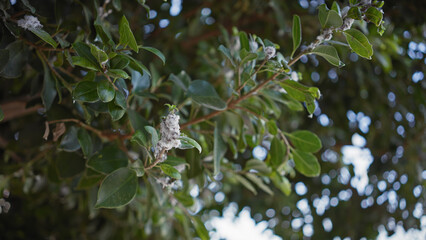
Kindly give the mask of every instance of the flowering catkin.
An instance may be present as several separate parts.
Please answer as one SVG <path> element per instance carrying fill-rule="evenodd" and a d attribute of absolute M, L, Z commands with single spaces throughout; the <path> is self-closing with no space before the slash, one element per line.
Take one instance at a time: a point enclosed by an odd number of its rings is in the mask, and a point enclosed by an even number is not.
<path fill-rule="evenodd" d="M 180 130 L 179 121 L 180 117 L 173 112 L 172 112 L 161 122 L 160 129 L 161 138 L 158 142 L 155 147 L 154 155 L 156 159 L 160 159 L 160 161 L 166 160 L 167 156 L 165 152 L 173 148 L 179 147 L 181 143 L 179 138 L 180 136 Z"/>
<path fill-rule="evenodd" d="M 23 28 L 26 29 L 38 29 L 43 27 L 43 26 L 36 17 L 29 15 L 25 15 L 24 18 L 17 21 L 18 26 Z"/>

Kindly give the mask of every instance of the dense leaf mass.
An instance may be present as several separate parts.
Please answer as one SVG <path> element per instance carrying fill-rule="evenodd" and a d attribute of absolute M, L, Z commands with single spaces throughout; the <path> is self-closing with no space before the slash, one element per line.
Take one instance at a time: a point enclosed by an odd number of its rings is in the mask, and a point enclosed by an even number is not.
<path fill-rule="evenodd" d="M 209 0 L 205 1 L 75 0 L 16 1 L 0 0 L 0 192 L 0 239 L 219 239 L 220 229 L 213 224 L 229 205 L 237 210 L 248 209 L 255 222 L 264 221 L 274 234 L 284 239 L 374 239 L 381 230 L 391 234 L 398 229 L 419 229 L 426 219 L 424 215 L 426 167 L 425 108 L 425 8 L 419 1 L 347 1 Z"/>

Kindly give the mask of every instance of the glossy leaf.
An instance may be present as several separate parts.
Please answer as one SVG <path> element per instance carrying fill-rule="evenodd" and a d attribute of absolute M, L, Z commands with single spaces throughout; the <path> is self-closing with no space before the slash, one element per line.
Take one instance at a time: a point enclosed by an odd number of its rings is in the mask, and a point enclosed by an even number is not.
<path fill-rule="evenodd" d="M 80 146 L 77 135 L 77 128 L 73 126 L 71 126 L 66 132 L 64 136 L 63 136 L 59 147 L 65 151 L 69 152 L 73 152 L 78 150 L 79 148 L 80 150 Z"/>
<path fill-rule="evenodd" d="M 289 96 L 299 101 L 305 101 L 306 97 L 306 92 L 309 91 L 308 88 L 297 82 L 292 80 L 285 80 L 280 83 L 280 85 L 283 89 L 284 88 Z"/>
<path fill-rule="evenodd" d="M 136 40 L 132 32 L 128 22 L 125 16 L 123 16 L 119 24 L 119 31 L 120 39 L 119 44 L 125 46 L 129 46 L 133 51 L 138 52 L 138 48 Z"/>
<path fill-rule="evenodd" d="M 166 60 L 166 59 L 163 53 L 157 49 L 152 47 L 140 47 L 140 48 L 148 51 L 156 55 L 163 63 L 163 65 L 165 64 Z"/>
<path fill-rule="evenodd" d="M 123 107 L 117 106 L 114 102 L 110 102 L 109 104 L 108 102 L 108 111 L 110 115 L 112 120 L 114 121 L 118 121 L 119 120 L 123 117 L 126 112 L 127 111 L 121 108 Z"/>
<path fill-rule="evenodd" d="M 119 78 L 128 79 L 129 77 L 129 76 L 124 70 L 118 69 L 109 69 L 107 72 L 107 74 L 113 78 Z"/>
<path fill-rule="evenodd" d="M 201 147 L 195 140 L 185 136 L 180 136 L 179 138 L 182 144 L 188 144 L 196 148 L 199 152 L 200 153 L 202 152 L 202 148 Z"/>
<path fill-rule="evenodd" d="M 115 90 L 113 85 L 107 80 L 102 80 L 97 83 L 97 91 L 99 98 L 102 102 L 109 102 L 113 100 L 115 96 Z"/>
<path fill-rule="evenodd" d="M 332 46 L 328 45 L 320 45 L 311 51 L 312 54 L 315 54 L 320 56 L 327 60 L 330 63 L 335 66 L 340 67 L 344 66 L 344 64 L 345 63 L 341 62 L 336 49 Z"/>
<path fill-rule="evenodd" d="M 205 106 L 206 107 L 211 108 L 215 110 L 223 110 L 227 108 L 226 102 L 223 101 L 219 96 L 213 86 L 209 83 L 205 81 L 201 80 L 194 80 L 190 85 L 188 89 L 188 96 L 190 97 L 196 102 Z"/>
<path fill-rule="evenodd" d="M 79 62 L 81 62 L 90 67 L 92 67 L 98 70 L 101 70 L 97 61 L 95 57 L 92 55 L 90 47 L 86 44 L 81 42 L 75 42 L 72 46 L 73 48 L 81 58 L 75 58 Z M 73 62 L 74 62 L 74 56 L 73 58 Z M 91 63 L 87 63 L 87 61 L 89 62 Z M 78 65 L 81 66 L 83 65 Z"/>
<path fill-rule="evenodd" d="M 110 173 L 117 169 L 123 167 L 127 167 L 128 163 L 127 155 L 122 151 L 116 147 L 114 146 L 108 146 L 103 148 L 100 152 L 96 154 L 88 160 L 87 165 L 93 169 L 99 172 L 104 173 Z"/>
<path fill-rule="evenodd" d="M 133 199 L 135 197 L 138 185 L 137 179 L 136 172 L 127 168 L 120 168 L 108 175 L 103 181 L 98 192 L 97 200 L 95 208 L 117 208 L 125 205 L 131 202 Z"/>
<path fill-rule="evenodd" d="M 27 29 L 29 30 L 36 35 L 41 39 L 50 45 L 54 48 L 56 48 L 58 44 L 50 35 L 50 34 L 45 31 L 41 28 L 31 28 Z"/>
<path fill-rule="evenodd" d="M 293 50 L 290 57 L 291 59 L 292 57 L 300 45 L 302 38 L 301 30 L 302 28 L 300 18 L 298 15 L 294 15 L 293 18 L 292 36 L 293 40 Z"/>
<path fill-rule="evenodd" d="M 271 165 L 274 167 L 277 167 L 283 163 L 286 155 L 286 147 L 284 143 L 279 139 L 276 137 L 274 137 L 271 142 L 270 150 L 269 152 Z"/>
<path fill-rule="evenodd" d="M 98 71 L 99 69 L 100 68 L 96 65 L 98 64 L 94 64 L 86 58 L 78 56 L 72 56 L 72 64 L 78 66 L 80 66 L 86 68 L 90 70 Z"/>
<path fill-rule="evenodd" d="M 269 133 L 273 135 L 276 135 L 278 132 L 278 128 L 276 122 L 277 121 L 271 120 L 267 122 L 266 125 Z"/>
<path fill-rule="evenodd" d="M 110 60 L 110 65 L 112 69 L 123 69 L 129 65 L 130 61 L 128 58 L 122 56 L 122 55 L 118 55 L 116 56 Z"/>
<path fill-rule="evenodd" d="M 131 80 L 133 88 L 132 90 L 134 94 L 139 95 L 143 94 L 144 91 L 150 87 L 151 82 L 150 77 L 147 72 L 143 71 L 143 73 L 142 75 L 139 71 L 131 70 Z"/>
<path fill-rule="evenodd" d="M 297 171 L 304 175 L 308 177 L 314 177 L 319 175 L 320 173 L 320 165 L 316 157 L 311 153 L 302 151 L 302 150 L 295 149 L 292 152 L 293 159 L 295 163 L 295 167 Z"/>
<path fill-rule="evenodd" d="M 99 173 L 90 169 L 91 168 L 87 168 L 84 173 L 82 177 L 80 179 L 76 187 L 77 190 L 81 190 L 90 188 L 98 184 L 105 176 L 105 175 Z"/>
<path fill-rule="evenodd" d="M 365 58 L 370 59 L 373 54 L 373 49 L 367 38 L 363 33 L 358 30 L 354 29 L 350 29 L 343 32 L 349 45 L 352 50 L 360 56 Z"/>
<path fill-rule="evenodd" d="M 274 185 L 283 193 L 287 196 L 289 196 L 291 192 L 291 184 L 287 178 L 278 174 L 279 173 L 273 172 L 270 177 Z"/>
<path fill-rule="evenodd" d="M 84 102 L 95 102 L 99 100 L 99 97 L 97 91 L 97 84 L 96 82 L 88 81 L 82 81 L 78 83 L 73 92 L 73 99 L 76 100 Z"/>
<path fill-rule="evenodd" d="M 108 60 L 108 56 L 104 51 L 100 49 L 96 46 L 92 44 L 90 44 L 90 49 L 91 53 L 95 58 L 100 65 L 103 66 L 105 65 Z"/>
<path fill-rule="evenodd" d="M 361 20 L 362 14 L 361 9 L 360 11 L 360 7 L 352 7 L 348 10 L 347 17 L 357 20 Z"/>
<path fill-rule="evenodd" d="M 309 131 L 305 130 L 300 130 L 298 131 L 292 132 L 292 133 L 288 135 L 291 141 L 295 148 L 303 151 L 310 152 L 314 153 L 320 150 L 322 146 L 320 139 L 313 133 Z"/>
<path fill-rule="evenodd" d="M 379 26 L 382 21 L 383 15 L 383 13 L 381 11 L 374 7 L 369 7 L 365 13 L 365 18 L 366 16 L 367 20 L 373 23 L 377 26 Z"/>
<path fill-rule="evenodd" d="M 244 49 L 248 52 L 250 52 L 250 47 L 248 37 L 246 33 L 245 32 L 241 32 L 240 31 L 239 36 L 241 47 L 241 49 Z"/>
<path fill-rule="evenodd" d="M 161 164 L 160 167 L 163 172 L 167 175 L 175 179 L 181 179 L 181 175 L 178 170 L 173 167 L 173 166 L 166 164 Z"/>

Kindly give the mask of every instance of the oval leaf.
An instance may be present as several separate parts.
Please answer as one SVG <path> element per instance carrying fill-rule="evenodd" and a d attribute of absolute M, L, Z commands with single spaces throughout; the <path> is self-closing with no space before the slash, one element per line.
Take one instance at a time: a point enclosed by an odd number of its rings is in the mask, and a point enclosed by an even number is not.
<path fill-rule="evenodd" d="M 151 47 L 140 47 L 140 48 L 148 51 L 154 54 L 159 58 L 160 58 L 163 63 L 163 65 L 165 64 L 166 60 L 166 59 L 162 52 L 155 48 Z"/>
<path fill-rule="evenodd" d="M 327 60 L 330 63 L 335 66 L 340 67 L 344 66 L 343 62 L 341 62 L 336 49 L 332 46 L 326 45 L 320 45 L 311 51 L 312 54 L 315 54 L 320 56 Z"/>
<path fill-rule="evenodd" d="M 358 30 L 354 29 L 350 29 L 343 32 L 349 45 L 352 50 L 360 56 L 365 58 L 370 59 L 373 54 L 373 49 L 367 38 L 363 33 Z"/>
<path fill-rule="evenodd" d="M 283 163 L 286 153 L 286 147 L 284 143 L 276 137 L 275 136 L 271 142 L 270 150 L 269 153 L 271 157 L 270 160 L 272 166 L 277 167 Z"/>
<path fill-rule="evenodd" d="M 129 25 L 129 23 L 124 15 L 123 16 L 119 24 L 119 32 L 120 38 L 119 43 L 120 45 L 129 46 L 133 51 L 138 52 L 138 48 L 136 40 L 133 34 Z"/>
<path fill-rule="evenodd" d="M 52 46 L 54 48 L 56 48 L 58 44 L 50 35 L 50 34 L 43 30 L 44 29 L 38 28 L 30 28 L 27 30 L 29 30 L 36 35 L 41 39 Z"/>
<path fill-rule="evenodd" d="M 102 102 L 109 102 L 113 100 L 115 96 L 115 91 L 113 85 L 107 80 L 102 80 L 97 83 L 97 92 L 99 97 Z"/>
<path fill-rule="evenodd" d="M 137 179 L 136 172 L 127 168 L 120 168 L 108 175 L 103 181 L 98 192 L 97 200 L 95 208 L 117 208 L 125 205 L 129 203 L 135 197 L 137 189 L 138 184 Z"/>
<path fill-rule="evenodd" d="M 182 144 L 190 145 L 191 146 L 196 148 L 199 152 L 200 153 L 202 152 L 202 148 L 201 147 L 195 140 L 185 136 L 181 136 L 179 137 L 180 139 Z M 186 149 L 188 148 L 184 148 L 182 149 Z"/>
<path fill-rule="evenodd" d="M 212 85 L 206 81 L 200 80 L 196 80 L 192 82 L 191 83 L 188 89 L 188 96 L 190 97 L 196 102 L 205 106 L 206 107 L 211 108 L 215 110 L 223 110 L 227 108 L 226 102 L 225 102 L 221 99 Z"/>
<path fill-rule="evenodd" d="M 314 177 L 319 175 L 320 173 L 320 165 L 316 157 L 311 153 L 306 152 L 296 149 L 292 151 L 292 152 L 296 170 L 302 174 L 308 177 Z"/>
<path fill-rule="evenodd" d="M 301 131 L 296 131 L 290 134 L 289 137 L 292 143 L 297 149 L 308 152 L 312 152 L 312 153 L 316 152 L 320 150 L 322 146 L 320 139 L 313 133 L 309 131 L 305 130 L 299 130 Z"/>
<path fill-rule="evenodd" d="M 161 164 L 160 167 L 163 172 L 167 175 L 175 179 L 181 179 L 181 175 L 178 170 L 173 167 L 173 166 L 166 164 Z"/>
<path fill-rule="evenodd" d="M 84 102 L 95 102 L 99 100 L 99 99 L 97 91 L 97 84 L 96 82 L 88 81 L 82 81 L 78 83 L 73 92 L 73 99 L 76 100 Z"/>

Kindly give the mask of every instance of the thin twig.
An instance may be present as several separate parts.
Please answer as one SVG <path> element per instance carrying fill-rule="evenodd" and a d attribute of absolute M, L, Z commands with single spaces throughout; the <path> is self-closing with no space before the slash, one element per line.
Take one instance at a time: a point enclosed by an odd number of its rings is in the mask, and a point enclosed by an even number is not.
<path fill-rule="evenodd" d="M 161 162 L 162 158 L 162 156 L 165 152 L 167 150 L 163 149 L 160 153 L 159 155 L 154 162 L 150 165 L 146 167 L 145 166 L 145 170 L 147 170 L 151 169 L 157 165 L 157 164 Z"/>
<path fill-rule="evenodd" d="M 82 127 L 88 130 L 93 132 L 101 138 L 105 139 L 109 139 L 105 134 L 104 136 L 103 132 L 91 126 L 84 123 L 77 119 L 58 119 L 60 120 L 56 120 L 48 121 L 49 124 L 51 124 L 63 122 L 72 122 L 76 123 Z"/>

